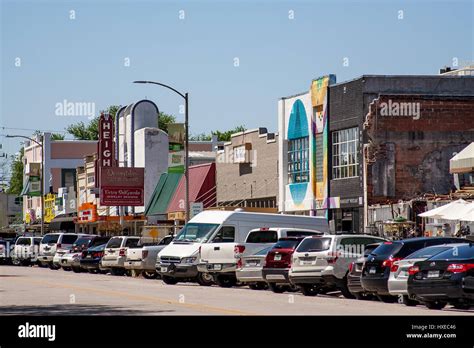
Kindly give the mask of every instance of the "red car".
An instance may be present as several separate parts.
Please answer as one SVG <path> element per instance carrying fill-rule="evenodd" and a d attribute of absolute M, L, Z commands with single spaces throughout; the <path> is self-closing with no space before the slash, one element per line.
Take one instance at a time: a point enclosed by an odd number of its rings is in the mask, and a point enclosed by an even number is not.
<path fill-rule="evenodd" d="M 262 275 L 271 290 L 276 293 L 281 293 L 286 291 L 297 290 L 290 282 L 288 276 L 289 270 L 291 266 L 291 262 L 292 256 L 296 248 L 304 238 L 305 236 L 295 237 L 280 238 L 278 241 L 268 253 L 266 257 L 262 271 Z"/>

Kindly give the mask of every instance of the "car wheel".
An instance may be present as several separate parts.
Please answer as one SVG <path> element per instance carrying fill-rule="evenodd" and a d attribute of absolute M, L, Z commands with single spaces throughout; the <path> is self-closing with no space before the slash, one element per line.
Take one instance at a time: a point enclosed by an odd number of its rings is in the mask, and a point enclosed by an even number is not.
<path fill-rule="evenodd" d="M 411 299 L 406 295 L 402 295 L 401 303 L 405 304 L 404 305 L 412 307 L 418 305 L 418 301 Z"/>
<path fill-rule="evenodd" d="M 211 274 L 203 272 L 199 272 L 197 277 L 196 279 L 197 283 L 201 286 L 210 286 L 214 284 L 214 280 Z"/>
<path fill-rule="evenodd" d="M 162 279 L 165 284 L 170 285 L 174 285 L 178 283 L 178 280 L 176 278 L 168 276 L 162 276 Z"/>
<path fill-rule="evenodd" d="M 347 277 L 348 276 L 344 277 L 339 288 L 339 289 L 344 297 L 348 299 L 355 299 L 355 297 L 349 290 L 347 283 Z"/>
<path fill-rule="evenodd" d="M 256 282 L 258 283 L 253 283 L 249 284 L 249 288 L 253 290 L 265 290 L 267 288 L 267 284 L 263 282 Z"/>
<path fill-rule="evenodd" d="M 268 283 L 268 286 L 271 291 L 275 293 L 281 293 L 285 292 L 286 288 L 284 286 L 276 284 L 277 283 Z"/>
<path fill-rule="evenodd" d="M 386 295 L 377 295 L 377 297 L 381 302 L 388 303 L 394 303 L 398 301 L 398 298 L 396 296 Z"/>
<path fill-rule="evenodd" d="M 230 276 L 225 276 L 221 275 L 217 277 L 216 281 L 217 285 L 224 288 L 228 288 L 232 287 L 236 285 L 236 280 L 234 277 Z"/>
<path fill-rule="evenodd" d="M 310 284 L 304 284 L 300 286 L 300 288 L 304 296 L 315 296 L 319 294 L 320 293 L 320 289 L 314 285 Z"/>
<path fill-rule="evenodd" d="M 425 306 L 429 309 L 435 310 L 439 310 L 443 309 L 446 305 L 447 304 L 446 302 L 436 301 L 427 301 L 429 302 L 425 302 Z"/>
<path fill-rule="evenodd" d="M 466 310 L 470 309 L 472 306 L 470 304 L 462 303 L 456 303 L 454 304 L 453 305 L 453 306 L 455 309 Z"/>
<path fill-rule="evenodd" d="M 77 273 L 81 273 L 82 271 L 83 270 L 79 267 L 72 267 L 73 272 Z"/>
<path fill-rule="evenodd" d="M 146 271 L 145 271 L 142 273 L 144 278 L 149 279 L 156 279 L 158 275 L 156 272 L 150 271 L 152 272 Z"/>

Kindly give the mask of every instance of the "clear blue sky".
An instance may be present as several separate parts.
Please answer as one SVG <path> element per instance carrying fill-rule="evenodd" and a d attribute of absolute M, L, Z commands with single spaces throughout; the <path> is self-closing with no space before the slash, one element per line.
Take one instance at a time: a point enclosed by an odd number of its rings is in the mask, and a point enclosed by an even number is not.
<path fill-rule="evenodd" d="M 178 115 L 181 99 L 169 91 L 153 85 L 132 85 L 131 80 L 146 79 L 164 82 L 190 93 L 190 129 L 193 134 L 219 129 L 223 130 L 242 124 L 249 128 L 265 126 L 270 130 L 277 129 L 277 99 L 307 90 L 312 78 L 331 73 L 336 74 L 338 82 L 366 74 L 437 74 L 440 67 L 452 64 L 453 57 L 457 57 L 460 63 L 474 60 L 473 47 L 473 1 L 232 1 L 15 1 L 1 0 L 1 96 L 0 127 L 52 130 L 63 130 L 68 124 L 88 119 L 84 117 L 60 117 L 55 115 L 55 104 L 64 100 L 76 102 L 95 102 L 98 111 L 112 104 L 126 104 L 147 97 L 156 102 L 162 112 Z M 11 154 L 19 149 L 19 141 L 0 137 L 5 151 Z M 0 133 L 30 135 L 32 131 L 0 129 Z M 185 10 L 185 20 L 179 20 L 179 10 Z M 15 57 L 21 57 L 21 67 L 15 67 Z M 349 58 L 349 67 L 343 67 L 343 57 Z M 130 67 L 123 67 L 126 56 L 130 58 Z M 234 57 L 239 57 L 240 67 L 234 67 Z M 75 11 L 76 19 L 70 20 L 70 9 Z M 288 18 L 290 9 L 294 11 L 294 20 Z M 404 19 L 398 19 L 401 9 Z"/>

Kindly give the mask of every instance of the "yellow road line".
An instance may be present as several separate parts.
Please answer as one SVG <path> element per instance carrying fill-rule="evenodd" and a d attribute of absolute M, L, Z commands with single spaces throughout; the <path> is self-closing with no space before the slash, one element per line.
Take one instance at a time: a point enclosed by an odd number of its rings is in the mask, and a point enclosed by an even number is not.
<path fill-rule="evenodd" d="M 181 306 L 199 310 L 208 313 L 209 311 L 214 312 L 237 315 L 256 315 L 252 313 L 212 306 L 192 303 L 184 303 L 177 301 L 164 299 L 156 297 L 140 295 L 136 295 L 125 292 L 116 291 L 93 288 L 80 287 L 67 284 L 61 284 L 44 281 L 21 278 L 15 278 L 11 277 L 9 281 L 13 280 L 18 281 L 18 280 L 41 285 L 45 285 L 58 288 L 72 289 L 78 291 L 93 292 L 106 295 L 116 296 L 121 298 L 126 297 L 130 299 L 142 300 L 150 302 Z"/>

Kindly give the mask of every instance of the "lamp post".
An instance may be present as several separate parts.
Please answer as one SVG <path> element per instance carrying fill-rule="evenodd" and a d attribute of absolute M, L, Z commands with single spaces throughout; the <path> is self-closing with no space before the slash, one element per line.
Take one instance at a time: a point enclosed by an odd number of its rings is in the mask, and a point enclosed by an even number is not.
<path fill-rule="evenodd" d="M 133 83 L 144 84 L 153 84 L 161 86 L 171 90 L 182 97 L 185 101 L 185 174 L 185 222 L 187 223 L 189 219 L 189 168 L 189 131 L 188 108 L 188 93 L 183 94 L 177 90 L 172 87 L 162 83 L 151 81 L 133 81 Z"/>
<path fill-rule="evenodd" d="M 40 143 L 32 138 L 26 137 L 28 136 L 16 135 L 6 135 L 7 138 L 23 138 L 31 141 L 35 143 L 41 147 L 41 183 L 40 188 L 41 200 L 40 198 L 41 206 L 41 235 L 44 235 L 44 133 L 43 135 L 43 139 L 41 143 Z"/>

